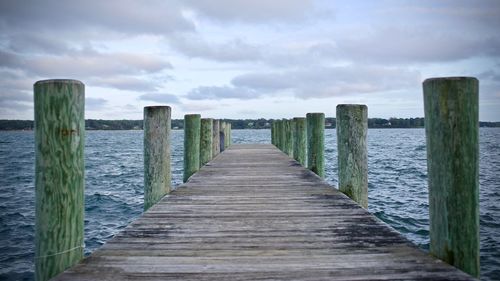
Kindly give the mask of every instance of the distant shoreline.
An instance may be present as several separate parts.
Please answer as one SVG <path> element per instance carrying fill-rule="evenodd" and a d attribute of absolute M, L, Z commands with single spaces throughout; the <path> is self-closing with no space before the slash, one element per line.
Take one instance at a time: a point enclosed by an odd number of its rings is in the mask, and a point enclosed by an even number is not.
<path fill-rule="evenodd" d="M 86 119 L 85 124 L 86 130 L 142 130 L 143 120 L 106 120 Z M 400 128 L 424 128 L 424 118 L 419 117 L 417 118 L 391 118 L 387 119 L 381 118 L 368 118 L 368 128 L 378 128 L 383 129 Z M 274 119 L 221 119 L 232 124 L 232 129 L 269 129 Z M 34 120 L 0 120 L 0 131 L 29 131 L 34 129 Z M 325 120 L 325 129 L 335 129 L 336 119 L 328 116 Z M 183 129 L 183 119 L 172 119 L 172 129 Z M 500 127 L 500 122 L 486 122 L 480 121 L 480 127 Z"/>

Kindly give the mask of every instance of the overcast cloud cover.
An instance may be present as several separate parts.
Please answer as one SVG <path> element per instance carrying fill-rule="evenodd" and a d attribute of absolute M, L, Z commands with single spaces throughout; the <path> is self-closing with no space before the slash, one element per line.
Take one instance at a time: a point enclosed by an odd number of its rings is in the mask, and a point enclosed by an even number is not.
<path fill-rule="evenodd" d="M 394 1 L 218 0 L 166 0 L 134 1 L 130 0 L 40 1 L 2 0 L 0 4 L 0 119 L 33 119 L 33 83 L 40 79 L 68 78 L 80 80 L 86 84 L 86 118 L 115 119 L 141 119 L 143 106 L 165 104 L 172 106 L 174 118 L 180 118 L 187 113 L 201 113 L 204 117 L 225 118 L 287 118 L 304 115 L 308 112 L 325 112 L 327 116 L 335 116 L 335 106 L 340 103 L 363 103 L 369 105 L 369 117 L 423 117 L 422 81 L 431 77 L 458 76 L 476 76 L 480 81 L 480 120 L 500 122 L 500 1 Z"/>

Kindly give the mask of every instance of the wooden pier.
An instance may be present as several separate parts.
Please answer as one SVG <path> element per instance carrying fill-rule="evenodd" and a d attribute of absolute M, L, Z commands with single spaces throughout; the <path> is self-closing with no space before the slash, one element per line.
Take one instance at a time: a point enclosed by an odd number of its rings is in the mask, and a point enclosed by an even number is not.
<path fill-rule="evenodd" d="M 475 280 L 468 275 L 420 250 L 390 227 L 376 218 L 342 193 L 271 145 L 232 145 L 202 168 L 185 183 L 153 206 L 138 219 L 80 263 L 57 276 L 55 280 L 288 280 Z"/>

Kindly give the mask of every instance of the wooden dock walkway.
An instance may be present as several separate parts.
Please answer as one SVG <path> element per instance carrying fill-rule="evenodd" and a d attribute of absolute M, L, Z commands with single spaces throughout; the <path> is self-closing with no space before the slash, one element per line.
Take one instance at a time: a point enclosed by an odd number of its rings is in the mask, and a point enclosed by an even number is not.
<path fill-rule="evenodd" d="M 233 145 L 205 166 L 187 182 L 151 208 L 138 219 L 79 264 L 57 276 L 55 280 L 408 280 L 474 280 L 472 277 L 418 249 L 398 233 L 309 171 L 271 145 Z"/>

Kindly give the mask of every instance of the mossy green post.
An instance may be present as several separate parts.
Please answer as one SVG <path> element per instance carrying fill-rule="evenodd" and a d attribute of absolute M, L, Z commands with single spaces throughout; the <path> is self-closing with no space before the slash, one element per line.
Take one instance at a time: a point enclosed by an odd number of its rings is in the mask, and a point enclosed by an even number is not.
<path fill-rule="evenodd" d="M 226 123 L 226 148 L 230 146 L 231 144 L 231 123 L 227 122 Z"/>
<path fill-rule="evenodd" d="M 271 144 L 274 145 L 274 123 L 271 123 Z"/>
<path fill-rule="evenodd" d="M 307 113 L 306 117 L 307 121 L 307 139 L 308 147 L 307 151 L 308 155 L 308 161 L 307 159 L 308 168 L 322 178 L 324 178 L 325 173 L 324 164 L 324 139 L 325 121 L 325 117 L 324 113 Z"/>
<path fill-rule="evenodd" d="M 292 142 L 294 141 L 293 132 L 294 129 L 293 122 L 292 120 L 284 120 L 284 124 L 285 142 L 284 152 L 289 156 L 293 158 L 294 143 Z"/>
<path fill-rule="evenodd" d="M 306 167 L 307 153 L 307 133 L 306 118 L 301 117 L 293 118 L 294 126 L 294 159 L 303 166 Z"/>
<path fill-rule="evenodd" d="M 213 119 L 209 118 L 202 118 L 201 121 L 200 144 L 200 167 L 201 167 L 207 163 L 212 159 L 212 144 L 213 136 L 212 132 L 213 128 Z"/>
<path fill-rule="evenodd" d="M 273 130 L 273 145 L 277 147 L 278 147 L 277 138 L 277 124 L 276 120 L 273 120 L 272 124 Z"/>
<path fill-rule="evenodd" d="M 187 182 L 190 176 L 199 170 L 200 164 L 200 138 L 201 116 L 198 114 L 189 114 L 184 116 L 184 169 L 183 182 Z"/>
<path fill-rule="evenodd" d="M 230 122 L 228 125 L 228 147 L 232 145 L 232 125 Z"/>
<path fill-rule="evenodd" d="M 220 121 L 220 129 L 219 133 L 220 139 L 220 152 L 222 152 L 225 150 L 226 146 L 226 122 L 222 121 Z"/>
<path fill-rule="evenodd" d="M 279 147 L 282 152 L 286 151 L 285 150 L 286 143 L 285 130 L 285 120 L 283 119 L 284 120 L 280 120 L 279 125 L 279 130 L 280 134 L 279 138 L 280 142 L 280 147 Z"/>
<path fill-rule="evenodd" d="M 279 149 L 281 149 L 281 145 L 280 141 L 281 141 L 280 122 L 282 121 L 278 120 L 276 120 L 274 121 L 275 125 L 275 146 Z"/>
<path fill-rule="evenodd" d="M 226 122 L 225 131 L 225 148 L 226 150 L 229 146 L 230 137 L 229 134 L 229 129 L 230 123 Z"/>
<path fill-rule="evenodd" d="M 283 119 L 281 120 L 283 128 L 282 130 L 283 132 L 283 146 L 281 150 L 287 155 L 288 155 L 288 149 L 289 143 L 287 138 L 285 137 L 289 134 L 287 133 L 288 127 L 287 120 L 285 119 Z"/>
<path fill-rule="evenodd" d="M 366 105 L 352 104 L 341 104 L 336 106 L 336 124 L 337 138 L 339 190 L 355 201 L 364 208 L 368 208 L 368 169 L 367 142 L 368 110 Z"/>
<path fill-rule="evenodd" d="M 50 279 L 63 271 L 79 262 L 83 257 L 84 243 L 84 148 L 85 130 L 84 107 L 85 100 L 84 84 L 75 80 L 44 80 L 34 83 L 35 171 L 35 279 L 39 281 Z"/>
<path fill-rule="evenodd" d="M 435 256 L 476 277 L 480 276 L 479 249 L 479 158 L 478 79 L 469 77 L 429 78 L 423 83 L 428 176 L 429 190 L 430 236 L 430 252 Z"/>
<path fill-rule="evenodd" d="M 171 120 L 171 108 L 167 106 L 148 106 L 144 108 L 143 124 L 144 132 L 144 210 L 147 210 L 156 203 L 166 194 L 170 192 L 171 188 L 171 161 L 170 142 Z"/>
<path fill-rule="evenodd" d="M 212 158 L 216 157 L 220 152 L 220 133 L 219 135 L 220 127 L 220 121 L 216 119 L 214 121 L 213 119 L 212 136 Z"/>

